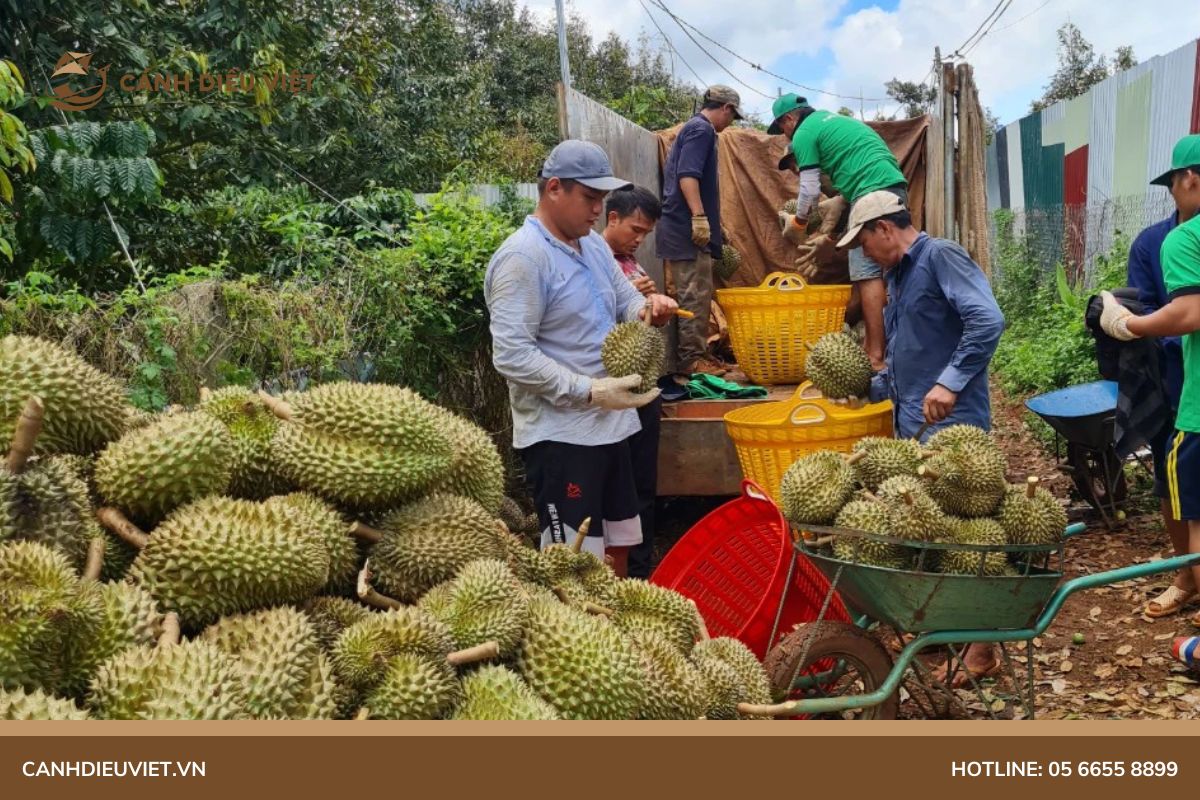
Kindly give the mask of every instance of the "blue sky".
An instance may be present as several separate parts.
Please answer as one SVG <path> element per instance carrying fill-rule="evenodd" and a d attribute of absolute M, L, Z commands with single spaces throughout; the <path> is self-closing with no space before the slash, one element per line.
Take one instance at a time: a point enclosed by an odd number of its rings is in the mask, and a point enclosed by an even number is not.
<path fill-rule="evenodd" d="M 866 117 L 894 110 L 885 97 L 884 82 L 893 77 L 921 81 L 929 74 L 935 45 L 947 55 L 964 43 L 996 6 L 996 0 L 660 0 L 680 18 L 742 56 L 795 81 L 833 94 L 803 92 L 815 106 L 835 109 L 843 104 L 857 110 L 860 102 L 835 95 L 872 97 L 863 103 Z M 1141 61 L 1170 51 L 1200 36 L 1200 2 L 1167 0 L 1027 0 L 1014 0 L 965 60 L 973 66 L 982 101 L 1006 124 L 1026 115 L 1030 102 L 1039 96 L 1057 64 L 1055 31 L 1066 21 L 1074 21 L 1100 53 L 1112 53 L 1118 45 L 1130 44 Z M 644 30 L 665 53 L 674 48 L 677 59 L 689 62 L 705 83 L 729 83 L 742 93 L 744 105 L 766 117 L 781 81 L 762 74 L 698 37 L 704 51 L 687 38 L 679 26 L 651 0 L 567 0 L 568 9 L 583 16 L 598 36 L 614 31 L 632 42 Z M 538 15 L 552 20 L 554 0 L 523 0 Z M 669 47 L 650 20 L 647 5 L 670 41 Z M 695 83 L 697 79 L 677 61 L 679 75 Z M 732 81 L 723 66 L 743 82 Z M 783 83 L 784 91 L 802 91 Z"/>

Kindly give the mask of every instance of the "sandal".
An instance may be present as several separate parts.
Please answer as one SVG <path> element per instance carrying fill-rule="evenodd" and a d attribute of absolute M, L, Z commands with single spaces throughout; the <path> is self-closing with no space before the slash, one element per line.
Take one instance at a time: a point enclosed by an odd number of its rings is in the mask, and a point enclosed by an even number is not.
<path fill-rule="evenodd" d="M 1147 603 L 1143 613 L 1147 617 L 1154 619 L 1175 614 L 1194 599 L 1197 594 L 1196 590 L 1186 590 L 1172 584 L 1158 596 Z"/>
<path fill-rule="evenodd" d="M 1200 612 L 1197 612 L 1191 619 L 1190 621 L 1193 626 L 1200 627 Z"/>
<path fill-rule="evenodd" d="M 960 688 L 969 682 L 968 673 L 977 681 L 996 676 L 1002 669 L 1001 660 L 993 654 L 993 660 L 985 669 L 974 669 L 962 663 L 955 672 L 950 688 L 956 689 Z M 943 664 L 933 671 L 932 678 L 941 683 L 945 683 L 946 677 L 947 665 Z"/>

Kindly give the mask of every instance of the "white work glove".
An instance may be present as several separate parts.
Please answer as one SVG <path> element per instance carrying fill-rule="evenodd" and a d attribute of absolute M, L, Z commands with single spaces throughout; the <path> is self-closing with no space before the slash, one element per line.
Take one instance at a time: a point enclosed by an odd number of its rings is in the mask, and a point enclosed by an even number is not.
<path fill-rule="evenodd" d="M 798 247 L 804 245 L 807 239 L 807 221 L 798 219 L 795 215 L 780 211 L 778 215 L 781 233 L 788 242 Z"/>
<path fill-rule="evenodd" d="M 1130 341 L 1140 337 L 1128 330 L 1127 324 L 1128 318 L 1134 316 L 1130 310 L 1121 305 L 1108 290 L 1100 292 L 1103 303 L 1103 309 L 1100 319 L 1100 325 L 1103 331 L 1112 338 L 1122 341 Z"/>
<path fill-rule="evenodd" d="M 607 377 L 592 379 L 591 391 L 589 397 L 589 404 L 609 410 L 617 410 L 639 408 L 651 402 L 659 396 L 661 390 L 656 387 L 644 393 L 636 393 L 632 391 L 642 383 L 641 375 L 634 374 L 618 378 Z"/>
<path fill-rule="evenodd" d="M 811 280 L 817 273 L 819 261 L 831 259 L 834 246 L 832 238 L 824 233 L 818 233 L 808 240 L 805 244 L 798 248 L 800 255 L 795 261 L 795 267 L 802 276 Z"/>

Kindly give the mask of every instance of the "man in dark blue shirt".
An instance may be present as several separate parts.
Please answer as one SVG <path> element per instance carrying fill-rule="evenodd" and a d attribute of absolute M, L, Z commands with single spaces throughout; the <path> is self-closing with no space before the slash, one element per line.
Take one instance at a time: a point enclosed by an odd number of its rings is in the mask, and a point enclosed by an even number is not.
<path fill-rule="evenodd" d="M 1178 212 L 1165 219 L 1144 229 L 1133 242 L 1128 260 L 1128 285 L 1137 289 L 1146 314 L 1156 311 L 1169 302 L 1162 269 L 1160 254 L 1163 242 L 1178 223 Z M 1188 553 L 1189 533 L 1187 523 L 1176 519 L 1171 512 L 1165 469 L 1169 437 L 1165 436 L 1151 443 L 1155 473 L 1154 492 L 1160 500 L 1165 527 L 1177 553 Z M 1183 382 L 1182 340 L 1178 337 L 1161 337 L 1162 352 L 1161 373 L 1168 402 L 1173 410 L 1178 408 Z M 1148 616 L 1154 618 L 1172 615 L 1196 597 L 1190 570 L 1180 570 L 1172 585 L 1149 602 L 1143 612 Z M 1173 428 L 1173 423 L 1165 427 L 1168 432 Z"/>
<path fill-rule="evenodd" d="M 881 190 L 861 198 L 852 214 L 846 236 L 837 244 L 841 249 L 859 243 L 867 256 L 883 268 L 889 299 L 885 309 L 886 369 L 877 374 L 872 386 L 872 400 L 891 399 L 894 405 L 896 436 L 910 439 L 928 422 L 926 437 L 941 428 L 960 423 L 991 430 L 988 366 L 1004 328 L 1004 320 L 984 273 L 959 244 L 926 235 L 912 227 L 910 213 L 894 194 Z"/>
<path fill-rule="evenodd" d="M 656 255 L 664 260 L 668 294 L 674 297 L 682 309 L 692 312 L 694 318 L 680 319 L 676 370 L 687 373 L 701 372 L 717 375 L 725 374 L 725 368 L 707 356 L 707 342 L 713 286 L 713 258 L 720 258 L 722 246 L 718 176 L 717 135 L 737 119 L 741 119 L 739 94 L 727 86 L 713 85 L 705 93 L 701 110 L 682 127 L 672 145 L 663 170 L 663 198 L 662 216 L 657 228 Z"/>

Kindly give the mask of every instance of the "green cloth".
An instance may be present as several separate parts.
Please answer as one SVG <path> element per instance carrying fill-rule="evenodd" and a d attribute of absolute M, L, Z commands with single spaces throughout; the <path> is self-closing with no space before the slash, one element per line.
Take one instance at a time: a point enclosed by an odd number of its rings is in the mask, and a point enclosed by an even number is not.
<path fill-rule="evenodd" d="M 765 388 L 757 386 L 743 386 L 737 383 L 712 375 L 704 373 L 693 373 L 687 387 L 690 399 L 747 399 L 766 398 L 768 394 Z"/>
<path fill-rule="evenodd" d="M 865 194 L 907 182 L 895 157 L 879 135 L 862 121 L 819 109 L 806 117 L 794 133 L 792 145 L 799 170 L 819 168 L 828 175 L 834 187 L 848 202 L 853 203 Z"/>
<path fill-rule="evenodd" d="M 1165 286 L 1170 298 L 1191 294 L 1200 293 L 1200 215 L 1172 229 L 1164 241 L 1161 250 L 1161 261 Z M 1182 337 L 1184 372 L 1184 382 L 1175 426 L 1178 430 L 1200 434 L 1200 331 L 1194 331 Z"/>

